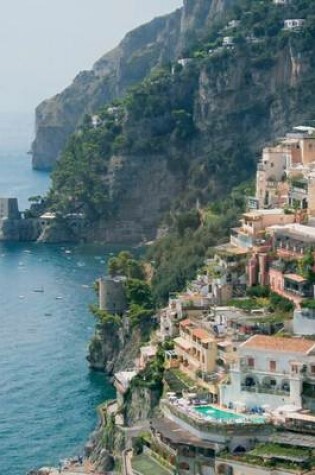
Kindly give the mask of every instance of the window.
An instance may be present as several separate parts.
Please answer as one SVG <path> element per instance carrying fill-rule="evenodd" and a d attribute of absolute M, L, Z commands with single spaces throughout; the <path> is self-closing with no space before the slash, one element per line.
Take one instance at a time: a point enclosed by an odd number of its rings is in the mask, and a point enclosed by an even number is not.
<path fill-rule="evenodd" d="M 248 367 L 253 368 L 254 368 L 255 364 L 254 363 L 254 358 L 250 357 L 248 357 L 247 361 Z"/>
<path fill-rule="evenodd" d="M 310 370 L 311 374 L 315 375 L 315 365 L 311 365 L 310 368 Z"/>
<path fill-rule="evenodd" d="M 297 374 L 298 372 L 298 366 L 294 364 L 293 363 L 291 367 L 292 373 L 293 373 Z"/>
<path fill-rule="evenodd" d="M 274 372 L 275 370 L 276 372 L 276 361 L 272 360 L 269 362 L 269 367 L 270 371 Z"/>

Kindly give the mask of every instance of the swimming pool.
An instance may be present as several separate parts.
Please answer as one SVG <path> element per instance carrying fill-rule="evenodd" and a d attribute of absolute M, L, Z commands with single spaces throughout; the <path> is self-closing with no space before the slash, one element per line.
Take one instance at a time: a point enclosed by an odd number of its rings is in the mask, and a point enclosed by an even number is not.
<path fill-rule="evenodd" d="M 265 423 L 265 418 L 261 416 L 256 416 L 239 414 L 232 412 L 216 408 L 215 406 L 208 405 L 206 406 L 198 406 L 194 407 L 194 410 L 208 420 L 213 420 L 224 423 L 258 423 L 262 424 Z"/>

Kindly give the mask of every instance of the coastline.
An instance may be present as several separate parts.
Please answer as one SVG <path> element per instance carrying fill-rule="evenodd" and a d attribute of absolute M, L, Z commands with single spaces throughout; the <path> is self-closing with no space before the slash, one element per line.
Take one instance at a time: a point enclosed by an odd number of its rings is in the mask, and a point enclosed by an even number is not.
<path fill-rule="evenodd" d="M 106 423 L 104 413 L 104 408 L 114 400 L 108 400 L 96 407 L 96 411 L 98 415 L 98 421 L 94 430 L 90 433 L 82 451 L 86 453 L 83 456 L 79 455 L 76 457 L 71 457 L 60 462 L 59 467 L 48 467 L 44 466 L 39 468 L 34 468 L 27 472 L 26 475 L 57 475 L 61 474 L 76 475 L 103 475 L 105 474 L 96 470 L 95 463 L 92 463 L 91 456 L 96 448 L 95 440 L 99 432 L 105 427 Z"/>

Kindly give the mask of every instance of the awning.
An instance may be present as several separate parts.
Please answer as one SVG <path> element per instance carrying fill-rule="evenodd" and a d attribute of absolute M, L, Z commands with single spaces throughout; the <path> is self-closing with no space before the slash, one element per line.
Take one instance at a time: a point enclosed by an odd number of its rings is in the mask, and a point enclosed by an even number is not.
<path fill-rule="evenodd" d="M 284 274 L 284 278 L 286 278 L 293 281 L 298 283 L 302 283 L 307 281 L 308 280 L 301 276 L 300 275 L 291 273 L 292 274 Z"/>

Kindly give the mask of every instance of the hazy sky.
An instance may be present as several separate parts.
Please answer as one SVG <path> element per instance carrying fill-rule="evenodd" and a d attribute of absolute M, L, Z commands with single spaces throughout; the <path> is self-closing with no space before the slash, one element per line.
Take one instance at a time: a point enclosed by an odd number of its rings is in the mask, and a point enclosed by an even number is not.
<path fill-rule="evenodd" d="M 3 114 L 8 118 L 7 126 L 11 130 L 12 119 L 23 129 L 23 117 L 30 128 L 33 110 L 40 101 L 53 95 L 68 85 L 80 70 L 89 69 L 100 56 L 116 45 L 129 30 L 151 19 L 155 16 L 167 13 L 182 5 L 182 0 L 0 0 L 0 53 L 1 63 L 0 86 L 0 126 L 3 131 Z M 5 138 L 0 132 L 0 147 Z"/>

